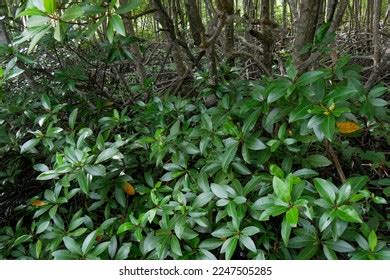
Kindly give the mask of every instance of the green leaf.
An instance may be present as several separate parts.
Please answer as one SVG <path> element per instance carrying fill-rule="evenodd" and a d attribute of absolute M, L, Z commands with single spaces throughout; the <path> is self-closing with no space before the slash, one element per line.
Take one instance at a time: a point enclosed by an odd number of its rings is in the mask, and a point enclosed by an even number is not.
<path fill-rule="evenodd" d="M 271 164 L 269 168 L 269 170 L 270 174 L 279 178 L 282 179 L 285 177 L 284 171 L 278 166 L 275 164 Z"/>
<path fill-rule="evenodd" d="M 275 176 L 273 178 L 273 183 L 272 183 L 274 191 L 278 198 L 279 198 L 285 202 L 289 202 L 291 199 L 291 195 L 290 190 L 287 183 Z"/>
<path fill-rule="evenodd" d="M 322 198 L 333 204 L 335 200 L 336 196 L 335 193 L 335 189 L 336 187 L 330 182 L 326 180 L 320 178 L 316 178 L 315 180 L 314 178 L 314 183 L 315 187 L 319 193 Z"/>
<path fill-rule="evenodd" d="M 47 170 L 49 171 L 46 171 L 40 174 L 37 178 L 37 180 L 47 180 L 54 179 L 59 177 L 59 175 L 56 171 L 52 170 Z"/>
<path fill-rule="evenodd" d="M 297 81 L 297 86 L 302 87 L 302 86 L 306 86 L 314 82 L 324 75 L 325 74 L 321 71 L 312 71 L 310 72 L 304 73 Z"/>
<path fill-rule="evenodd" d="M 52 110 L 51 109 L 51 102 L 49 97 L 45 94 L 41 96 L 41 104 L 44 109 L 48 111 Z"/>
<path fill-rule="evenodd" d="M 278 216 L 288 211 L 288 207 L 287 206 L 273 205 L 272 205 L 265 210 L 260 217 L 260 220 L 268 220 L 269 216 Z"/>
<path fill-rule="evenodd" d="M 38 260 L 40 257 L 40 255 L 42 251 L 42 242 L 41 240 L 37 240 L 36 244 L 35 245 L 35 253 Z"/>
<path fill-rule="evenodd" d="M 361 223 L 362 223 L 362 221 L 359 215 L 353 207 L 345 205 L 343 205 L 338 208 L 336 212 L 337 216 L 341 219 L 348 222 Z"/>
<path fill-rule="evenodd" d="M 244 175 L 250 175 L 251 173 L 251 171 L 249 170 L 247 166 L 240 162 L 233 162 L 232 165 L 233 169 L 239 173 L 239 174 Z"/>
<path fill-rule="evenodd" d="M 331 249 L 337 252 L 343 252 L 341 253 L 351 252 L 355 250 L 355 248 L 347 242 L 339 239 L 340 240 L 335 241 L 331 240 L 325 242 L 326 245 Z"/>
<path fill-rule="evenodd" d="M 238 241 L 238 239 L 235 235 L 234 237 L 228 238 L 224 243 L 222 246 L 221 250 L 225 251 L 225 258 L 226 260 L 230 260 L 232 257 L 236 249 Z"/>
<path fill-rule="evenodd" d="M 374 88 L 369 92 L 369 96 L 372 98 L 376 98 L 382 96 L 384 93 L 389 92 L 389 88 L 382 86 L 378 86 Z"/>
<path fill-rule="evenodd" d="M 292 123 L 296 121 L 308 118 L 310 115 L 311 114 L 307 111 L 313 106 L 311 103 L 307 102 L 302 102 L 300 105 L 293 110 L 291 112 L 289 116 L 289 123 Z"/>
<path fill-rule="evenodd" d="M 201 116 L 202 126 L 206 128 L 208 131 L 212 131 L 213 128 L 213 124 L 211 119 L 210 116 L 205 113 L 201 114 Z"/>
<path fill-rule="evenodd" d="M 55 11 L 57 7 L 56 2 L 56 0 L 43 0 L 45 11 L 50 14 L 53 14 Z"/>
<path fill-rule="evenodd" d="M 281 234 L 283 242 L 286 247 L 288 246 L 289 239 L 291 232 L 291 227 L 286 218 L 286 216 L 284 216 L 281 227 Z"/>
<path fill-rule="evenodd" d="M 92 166 L 87 166 L 85 167 L 85 171 L 89 174 L 95 176 L 100 176 L 102 177 L 106 175 L 106 170 L 105 166 L 101 165 L 96 165 Z"/>
<path fill-rule="evenodd" d="M 170 245 L 171 251 L 175 254 L 179 256 L 182 256 L 182 252 L 179 240 L 178 239 L 176 236 L 172 235 L 170 241 Z"/>
<path fill-rule="evenodd" d="M 390 260 L 390 251 L 389 249 L 385 249 L 375 253 L 376 259 L 381 260 Z"/>
<path fill-rule="evenodd" d="M 233 230 L 226 228 L 220 228 L 216 230 L 211 233 L 212 236 L 215 237 L 222 239 L 220 238 L 226 238 L 232 236 L 235 232 Z"/>
<path fill-rule="evenodd" d="M 86 174 L 82 171 L 79 171 L 76 176 L 77 180 L 81 190 L 86 194 L 90 193 L 89 192 L 89 181 Z"/>
<path fill-rule="evenodd" d="M 118 149 L 114 148 L 109 148 L 107 149 L 102 151 L 98 156 L 95 162 L 95 164 L 103 162 L 113 157 L 119 153 Z"/>
<path fill-rule="evenodd" d="M 318 172 L 314 171 L 316 170 L 304 168 L 302 169 L 300 169 L 294 172 L 293 175 L 299 177 L 309 178 L 313 177 L 318 176 Z"/>
<path fill-rule="evenodd" d="M 351 185 L 349 183 L 345 183 L 339 190 L 337 196 L 336 204 L 339 205 L 343 204 L 344 202 L 350 198 L 351 192 Z"/>
<path fill-rule="evenodd" d="M 332 163 L 328 158 L 322 155 L 317 154 L 315 155 L 311 155 L 307 157 L 304 161 L 305 165 L 306 163 L 310 166 L 309 167 L 319 168 L 320 167 L 325 167 L 331 165 Z"/>
<path fill-rule="evenodd" d="M 204 192 L 206 193 L 202 193 L 196 197 L 193 203 L 192 207 L 195 208 L 201 208 L 210 202 L 213 197 L 214 197 L 214 193 L 212 192 Z"/>
<path fill-rule="evenodd" d="M 320 219 L 319 222 L 319 227 L 321 232 L 325 230 L 333 221 L 335 217 L 334 212 L 331 210 L 327 210 L 322 214 Z"/>
<path fill-rule="evenodd" d="M 17 13 L 17 18 L 19 18 L 23 16 L 45 16 L 46 14 L 42 11 L 40 10 L 36 7 L 31 7 L 33 8 L 27 8 L 23 11 L 18 14 Z"/>
<path fill-rule="evenodd" d="M 269 94 L 267 98 L 267 103 L 270 104 L 277 101 L 278 100 L 283 97 L 286 93 L 286 91 L 284 89 L 276 87 L 276 88 L 272 90 Z"/>
<path fill-rule="evenodd" d="M 115 11 L 119 14 L 122 14 L 127 13 L 139 7 L 143 2 L 143 0 L 130 0 L 130 2 L 125 4 L 121 4 L 121 6 Z"/>
<path fill-rule="evenodd" d="M 242 128 L 242 133 L 245 135 L 251 131 L 254 127 L 256 124 L 261 112 L 261 109 L 259 109 L 255 111 L 251 113 L 251 114 L 246 120 Z"/>
<path fill-rule="evenodd" d="M 209 250 L 213 250 L 221 246 L 224 242 L 223 240 L 219 239 L 211 238 L 213 239 L 207 239 L 203 241 L 199 244 L 199 248 Z"/>
<path fill-rule="evenodd" d="M 222 168 L 223 172 L 227 172 L 227 170 L 230 164 L 234 158 L 237 152 L 238 148 L 238 142 L 236 142 L 234 143 L 229 145 L 226 150 L 222 157 Z"/>
<path fill-rule="evenodd" d="M 246 183 L 243 190 L 243 195 L 245 195 L 245 196 L 254 191 L 260 188 L 260 184 L 264 182 L 271 182 L 271 177 L 267 175 L 265 176 L 253 176 L 251 180 Z"/>
<path fill-rule="evenodd" d="M 242 245 L 248 249 L 253 252 L 257 252 L 257 249 L 255 244 L 252 239 L 248 236 L 244 235 L 240 235 L 239 240 Z"/>
<path fill-rule="evenodd" d="M 282 118 L 283 114 L 282 114 L 280 109 L 278 108 L 273 108 L 275 109 L 271 110 L 265 119 L 265 121 L 263 118 L 263 127 L 267 132 L 271 134 L 273 133 L 274 125 L 276 123 Z"/>
<path fill-rule="evenodd" d="M 318 246 L 316 245 L 308 245 L 302 250 L 296 258 L 296 259 L 301 260 L 309 260 L 314 256 L 318 249 Z"/>
<path fill-rule="evenodd" d="M 260 229 L 254 226 L 249 226 L 241 230 L 241 234 L 248 236 L 251 236 L 256 234 L 260 232 Z"/>
<path fill-rule="evenodd" d="M 326 96 L 324 101 L 328 101 L 332 99 L 336 102 L 350 100 L 348 99 L 353 99 L 355 95 L 357 92 L 357 90 L 353 88 L 343 87 L 341 87 L 330 92 L 330 94 Z"/>
<path fill-rule="evenodd" d="M 226 199 L 228 198 L 228 193 L 226 187 L 218 184 L 212 183 L 211 185 L 211 189 L 214 194 L 219 198 Z"/>
<path fill-rule="evenodd" d="M 251 136 L 246 139 L 245 143 L 250 150 L 263 150 L 267 148 L 267 146 L 259 139 L 255 137 Z"/>
<path fill-rule="evenodd" d="M 366 185 L 369 178 L 367 177 L 369 176 L 360 176 L 358 177 L 352 177 L 348 179 L 347 180 L 345 184 L 349 184 L 351 187 L 351 192 L 354 193 L 358 192 L 360 190 Z"/>
<path fill-rule="evenodd" d="M 32 239 L 32 236 L 30 235 L 23 235 L 19 237 L 14 241 L 13 246 L 14 247 L 18 245 L 28 241 Z"/>
<path fill-rule="evenodd" d="M 297 207 L 291 207 L 286 213 L 286 219 L 290 226 L 292 227 L 296 227 L 297 223 L 298 223 L 299 211 Z"/>
<path fill-rule="evenodd" d="M 73 260 L 78 259 L 72 253 L 67 250 L 57 250 L 52 253 L 52 257 L 53 256 L 55 260 Z"/>
<path fill-rule="evenodd" d="M 371 252 L 374 252 L 377 246 L 377 236 L 375 232 L 376 231 L 371 231 L 368 237 L 368 239 L 369 247 Z"/>
<path fill-rule="evenodd" d="M 112 24 L 114 30 L 119 34 L 123 36 L 126 36 L 126 32 L 125 29 L 124 24 L 121 17 L 118 15 L 112 15 L 110 19 L 110 23 Z"/>
<path fill-rule="evenodd" d="M 329 114 L 323 121 L 321 125 L 321 130 L 325 136 L 329 141 L 332 141 L 335 130 L 336 121 L 334 116 L 330 115 Z"/>
<path fill-rule="evenodd" d="M 297 249 L 302 248 L 309 245 L 309 244 L 313 244 L 315 241 L 315 236 L 309 235 L 301 235 L 294 237 L 289 240 L 289 244 L 288 248 L 292 248 Z"/>
<path fill-rule="evenodd" d="M 290 62 L 287 66 L 286 69 L 287 75 L 292 81 L 295 80 L 296 77 L 298 73 L 298 71 L 293 63 Z"/>
<path fill-rule="evenodd" d="M 183 148 L 186 154 L 193 155 L 200 153 L 200 150 L 192 143 L 187 143 L 189 142 L 185 143 Z"/>
<path fill-rule="evenodd" d="M 49 25 L 43 25 L 39 32 L 36 32 L 34 36 L 33 36 L 29 45 L 29 47 L 27 51 L 28 54 L 31 53 L 37 44 L 42 38 L 43 36 L 47 34 L 47 33 L 51 28 L 51 26 Z"/>
<path fill-rule="evenodd" d="M 46 221 L 44 222 L 43 222 L 37 227 L 36 234 L 39 234 L 45 231 L 48 227 L 50 223 L 50 221 Z"/>
<path fill-rule="evenodd" d="M 124 190 L 120 187 L 116 187 L 115 190 L 115 191 L 114 195 L 116 200 L 121 207 L 125 208 L 126 206 L 126 200 L 127 202 Z"/>
<path fill-rule="evenodd" d="M 64 13 L 61 17 L 62 20 L 67 21 L 71 21 L 81 17 L 83 14 L 83 10 L 80 5 L 75 4 L 77 5 L 73 5 L 66 9 Z"/>
<path fill-rule="evenodd" d="M 81 256 L 82 254 L 81 248 L 80 247 L 78 243 L 73 239 L 70 237 L 66 236 L 62 238 L 65 246 L 68 250 L 74 254 Z"/>
<path fill-rule="evenodd" d="M 40 141 L 40 139 L 36 138 L 32 139 L 31 139 L 24 143 L 21 147 L 21 153 L 24 153 L 28 151 L 32 151 L 32 150 Z"/>
<path fill-rule="evenodd" d="M 78 112 L 78 108 L 77 108 L 75 109 L 71 112 L 71 113 L 69 117 L 69 127 L 73 130 L 75 126 L 75 123 L 77 118 Z"/>
<path fill-rule="evenodd" d="M 384 107 L 388 105 L 388 102 L 386 100 L 378 98 L 373 98 L 375 99 L 370 99 L 370 102 L 372 106 L 377 107 Z"/>
<path fill-rule="evenodd" d="M 324 243 L 323 248 L 323 250 L 324 254 L 328 260 L 338 260 L 338 258 L 335 252 L 326 245 Z"/>
<path fill-rule="evenodd" d="M 239 205 L 244 203 L 248 200 L 244 197 L 242 196 L 235 196 L 233 200 L 236 205 Z"/>
<path fill-rule="evenodd" d="M 90 255 L 96 257 L 97 257 L 103 253 L 103 252 L 107 250 L 107 249 L 110 244 L 110 242 L 108 241 L 101 243 L 96 246 Z"/>
<path fill-rule="evenodd" d="M 54 36 L 53 34 L 54 39 L 58 41 L 59 42 L 63 41 L 62 40 L 61 33 L 61 25 L 59 21 L 57 21 L 55 27 Z"/>
<path fill-rule="evenodd" d="M 126 222 L 126 223 L 121 224 L 118 229 L 117 232 L 117 234 L 120 234 L 124 232 L 129 231 L 133 229 L 134 229 L 135 226 L 130 222 Z"/>
<path fill-rule="evenodd" d="M 128 256 L 130 252 L 131 247 L 131 243 L 124 243 L 119 249 L 117 253 L 116 252 L 115 260 L 122 260 L 127 259 Z"/>
<path fill-rule="evenodd" d="M 92 232 L 85 238 L 85 239 L 82 245 L 82 251 L 83 255 L 86 255 L 90 250 L 95 243 L 96 242 L 95 237 L 96 239 L 96 234 L 97 234 L 96 230 Z"/>

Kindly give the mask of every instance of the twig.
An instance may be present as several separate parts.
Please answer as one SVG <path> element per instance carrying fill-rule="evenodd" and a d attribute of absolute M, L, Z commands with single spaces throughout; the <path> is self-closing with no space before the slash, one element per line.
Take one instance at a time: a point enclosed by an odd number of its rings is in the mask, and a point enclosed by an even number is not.
<path fill-rule="evenodd" d="M 327 151 L 327 152 L 331 157 L 335 166 L 339 177 L 342 183 L 344 183 L 346 182 L 346 178 L 338 157 L 337 153 L 334 150 L 331 144 L 328 140 L 325 140 L 325 147 Z"/>

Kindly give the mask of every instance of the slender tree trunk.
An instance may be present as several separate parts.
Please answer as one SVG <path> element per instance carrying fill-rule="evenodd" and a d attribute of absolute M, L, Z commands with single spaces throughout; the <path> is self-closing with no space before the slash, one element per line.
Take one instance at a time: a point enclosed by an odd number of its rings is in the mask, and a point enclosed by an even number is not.
<path fill-rule="evenodd" d="M 365 86 L 368 89 L 372 87 L 377 81 L 378 76 L 382 69 L 381 68 L 387 64 L 387 59 L 389 54 L 387 52 L 381 59 L 380 44 L 379 39 L 380 41 L 380 36 L 379 32 L 381 12 L 382 0 L 373 0 L 373 17 L 372 15 L 373 23 L 372 22 L 373 30 L 373 38 L 372 42 L 373 48 L 373 54 L 374 68 Z"/>
<path fill-rule="evenodd" d="M 359 16 L 360 18 L 360 0 L 354 0 L 354 18 L 356 30 L 354 30 L 358 33 L 359 33 L 361 28 L 360 23 Z"/>
<path fill-rule="evenodd" d="M 282 5 L 282 24 L 283 32 L 283 36 L 284 38 L 287 34 L 286 35 L 287 27 L 287 0 L 283 0 Z"/>
<path fill-rule="evenodd" d="M 270 17 L 272 21 L 275 21 L 275 6 L 276 2 L 275 0 L 271 0 L 270 7 Z"/>
<path fill-rule="evenodd" d="M 319 5 L 319 1 L 301 0 L 299 8 L 299 18 L 296 25 L 295 41 L 294 44 L 293 57 L 296 65 L 300 68 L 303 61 L 309 57 L 310 53 L 306 52 L 305 54 L 302 54 L 302 50 L 313 42 L 314 37 L 318 20 Z"/>
<path fill-rule="evenodd" d="M 383 25 L 386 25 L 390 17 L 390 1 L 388 1 L 387 10 L 383 21 Z"/>
<path fill-rule="evenodd" d="M 340 0 L 339 4 L 338 4 L 332 20 L 329 28 L 327 32 L 329 34 L 330 34 L 336 31 L 339 27 L 341 23 L 347 7 L 348 3 L 349 0 Z M 310 57 L 309 57 L 298 65 L 298 69 L 300 73 L 304 72 L 321 58 L 321 52 L 314 52 L 316 53 L 311 53 Z M 293 55 L 294 57 L 294 52 Z"/>
<path fill-rule="evenodd" d="M 10 40 L 6 27 L 5 22 L 5 17 L 6 17 L 8 13 L 6 3 L 2 0 L 0 0 L 0 18 L 4 16 L 4 18 L 2 19 L 0 19 L 0 43 L 3 44 L 9 44 Z"/>
<path fill-rule="evenodd" d="M 171 19 L 162 5 L 161 0 L 152 0 L 152 4 L 156 11 L 156 18 L 161 25 L 166 35 L 169 42 L 172 46 L 172 56 L 176 66 L 179 77 L 185 76 L 187 72 L 187 67 L 184 62 L 183 56 L 178 41 L 173 23 Z"/>
<path fill-rule="evenodd" d="M 338 0 L 329 0 L 327 1 L 326 16 L 326 20 L 327 22 L 331 22 L 333 19 L 336 9 L 338 2 Z"/>
<path fill-rule="evenodd" d="M 317 26 L 321 26 L 324 23 L 325 19 L 325 0 L 319 0 L 319 6 L 318 17 Z"/>
<path fill-rule="evenodd" d="M 234 22 L 233 18 L 229 18 L 226 23 L 225 28 L 225 34 L 224 46 L 226 54 L 228 64 L 231 66 L 235 65 L 234 64 L 234 57 L 231 56 L 234 51 Z M 229 5 L 225 11 L 226 13 L 230 15 L 234 14 L 234 7 L 233 0 L 231 0 L 231 5 Z"/>
<path fill-rule="evenodd" d="M 205 32 L 204 26 L 201 18 L 200 13 L 196 0 L 186 0 L 185 4 L 189 22 L 190 28 L 191 33 L 194 40 L 195 45 L 199 46 L 200 45 L 202 40 L 202 36 Z"/>
<path fill-rule="evenodd" d="M 130 51 L 133 57 L 133 61 L 135 65 L 139 79 L 140 83 L 143 85 L 145 81 L 147 74 L 146 70 L 143 63 L 143 56 L 138 45 L 136 44 L 132 44 L 130 48 Z M 136 35 L 134 28 L 133 22 L 130 18 L 124 17 L 123 19 L 126 31 L 127 34 L 131 36 L 135 37 Z M 121 0 L 122 5 L 123 4 L 128 2 L 125 0 Z"/>
<path fill-rule="evenodd" d="M 271 7 L 272 1 L 270 0 L 262 0 L 262 13 L 263 31 L 262 29 L 263 37 L 262 43 L 263 47 L 263 54 L 264 64 L 267 69 L 270 73 L 272 72 L 273 56 L 273 46 L 274 42 L 273 35 L 273 30 L 271 22 Z"/>

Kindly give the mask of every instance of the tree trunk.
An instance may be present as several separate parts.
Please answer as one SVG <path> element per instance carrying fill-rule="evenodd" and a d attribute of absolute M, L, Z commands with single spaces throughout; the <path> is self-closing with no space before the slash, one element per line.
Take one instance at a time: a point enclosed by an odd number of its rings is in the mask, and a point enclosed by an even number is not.
<path fill-rule="evenodd" d="M 0 19 L 0 44 L 8 44 L 10 40 L 9 36 L 8 38 L 8 33 L 6 29 L 5 23 L 5 19 Z M 3 1 L 0 1 L 0 18 L 7 15 L 7 7 Z"/>
<path fill-rule="evenodd" d="M 161 25 L 166 35 L 169 42 L 172 46 L 172 56 L 176 66 L 178 75 L 180 78 L 186 75 L 188 69 L 184 62 L 182 52 L 179 45 L 174 27 L 173 23 L 171 19 L 162 5 L 161 0 L 152 0 L 152 4 L 156 11 L 156 18 Z"/>
<path fill-rule="evenodd" d="M 226 23 L 225 28 L 225 37 L 224 46 L 228 64 L 231 66 L 235 65 L 234 64 L 234 59 L 231 55 L 234 51 L 234 22 L 233 18 L 229 18 Z M 229 15 L 235 14 L 234 13 L 234 1 L 230 0 L 231 4 L 226 7 L 225 12 Z"/>
<path fill-rule="evenodd" d="M 389 1 L 387 6 L 387 10 L 383 21 L 383 25 L 386 25 L 388 20 L 389 20 L 390 16 L 390 1 Z"/>
<path fill-rule="evenodd" d="M 286 35 L 287 27 L 287 0 L 283 0 L 282 9 L 282 24 L 283 32 L 283 36 L 284 38 L 287 34 Z"/>
<path fill-rule="evenodd" d="M 326 13 L 326 20 L 327 22 L 331 22 L 333 20 L 334 14 L 335 13 L 338 1 L 339 0 L 328 0 L 327 4 Z"/>
<path fill-rule="evenodd" d="M 138 45 L 136 44 L 132 44 L 130 48 L 130 51 L 133 57 L 133 61 L 136 68 L 138 77 L 141 84 L 144 85 L 145 80 L 147 75 L 146 70 L 143 64 L 143 56 Z M 123 20 L 127 34 L 134 37 L 136 36 L 133 23 L 131 19 L 127 17 L 123 17 Z M 121 0 L 121 4 L 127 3 L 127 0 Z"/>
<path fill-rule="evenodd" d="M 195 45 L 198 46 L 201 44 L 202 40 L 202 34 L 206 33 L 205 32 L 205 29 L 201 18 L 198 6 L 196 2 L 196 0 L 186 0 L 185 4 L 189 22 L 190 28 L 191 33 L 194 40 Z"/>
<path fill-rule="evenodd" d="M 317 26 L 321 26 L 324 23 L 325 19 L 325 0 L 319 0 L 319 8 L 318 17 Z"/>
<path fill-rule="evenodd" d="M 294 46 L 293 53 L 293 58 L 299 69 L 303 62 L 303 61 L 309 57 L 310 53 L 306 52 L 307 53 L 302 54 L 302 50 L 309 45 L 311 45 L 313 41 L 315 33 L 318 20 L 319 8 L 319 1 L 303 0 L 300 3 L 299 12 L 299 16 L 298 20 L 296 24 L 296 29 Z"/>
<path fill-rule="evenodd" d="M 372 87 L 377 81 L 377 79 L 381 70 L 382 66 L 387 64 L 386 60 L 387 58 L 387 54 L 383 56 L 382 60 L 381 62 L 380 44 L 379 40 L 380 40 L 379 28 L 380 28 L 381 7 L 382 2 L 381 0 L 373 0 L 373 14 L 372 18 L 373 20 L 372 24 L 373 28 L 373 39 L 372 43 L 373 47 L 373 54 L 374 68 L 365 86 L 368 89 Z"/>

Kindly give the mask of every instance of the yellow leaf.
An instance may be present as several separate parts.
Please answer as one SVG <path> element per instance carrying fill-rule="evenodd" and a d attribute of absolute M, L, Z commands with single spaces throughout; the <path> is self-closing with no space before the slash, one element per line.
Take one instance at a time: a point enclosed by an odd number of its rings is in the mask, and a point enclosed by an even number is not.
<path fill-rule="evenodd" d="M 125 192 L 126 193 L 131 196 L 135 195 L 135 188 L 128 182 L 124 182 L 123 185 L 123 189 Z"/>
<path fill-rule="evenodd" d="M 45 205 L 48 204 L 43 201 L 39 200 L 35 200 L 33 201 L 32 201 L 31 205 L 34 206 L 40 207 Z"/>
<path fill-rule="evenodd" d="M 361 127 L 357 124 L 353 122 L 345 121 L 347 122 L 336 122 L 336 125 L 340 133 L 344 134 L 348 134 L 353 133 L 361 129 Z"/>

